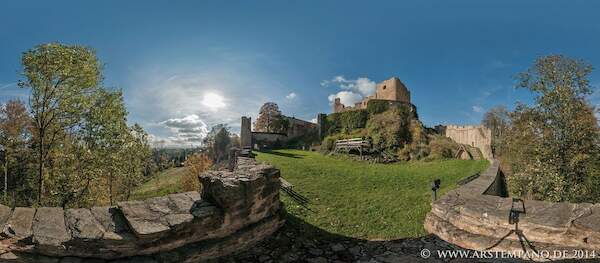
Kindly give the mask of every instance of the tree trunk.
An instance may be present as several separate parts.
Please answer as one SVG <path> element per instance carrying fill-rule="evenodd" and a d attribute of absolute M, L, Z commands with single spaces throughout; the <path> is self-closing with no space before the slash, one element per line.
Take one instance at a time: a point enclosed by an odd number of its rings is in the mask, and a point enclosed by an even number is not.
<path fill-rule="evenodd" d="M 4 196 L 5 202 L 7 198 L 8 178 L 9 160 L 7 150 L 6 153 L 5 158 L 5 162 L 4 167 L 5 165 L 4 174 Z"/>
<path fill-rule="evenodd" d="M 41 206 L 42 191 L 43 187 L 42 185 L 43 181 L 44 161 L 44 132 L 42 131 L 41 130 L 39 135 L 40 137 L 38 148 L 39 146 L 39 160 L 38 158 L 39 163 L 38 168 L 38 189 L 37 204 Z"/>
<path fill-rule="evenodd" d="M 108 181 L 109 187 L 109 194 L 110 204 L 112 207 L 113 203 L 113 192 L 112 187 L 113 175 L 112 170 L 109 174 L 109 183 Z"/>

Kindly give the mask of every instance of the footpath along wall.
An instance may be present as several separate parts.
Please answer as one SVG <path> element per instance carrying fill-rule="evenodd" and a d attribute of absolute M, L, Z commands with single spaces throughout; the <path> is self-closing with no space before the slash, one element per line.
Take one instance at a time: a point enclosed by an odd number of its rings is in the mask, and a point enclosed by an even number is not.
<path fill-rule="evenodd" d="M 516 225 L 509 222 L 509 215 L 514 199 L 506 197 L 506 190 L 502 174 L 499 170 L 499 163 L 494 159 L 489 168 L 476 179 L 457 189 L 451 191 L 441 198 L 432 203 L 432 209 L 425 219 L 424 226 L 427 231 L 436 235 L 446 241 L 467 249 L 482 251 L 488 251 L 509 252 L 527 259 L 531 259 L 540 261 L 547 260 L 574 258 L 578 259 L 600 257 L 600 204 L 581 203 L 577 204 L 564 202 L 557 203 L 529 200 L 515 203 L 513 210 L 524 212 L 518 214 Z"/>
<path fill-rule="evenodd" d="M 64 209 L 56 207 L 43 207 L 37 208 L 19 207 L 13 209 L 0 205 L 0 225 L 5 226 L 0 238 L 0 262 L 198 262 L 232 253 L 249 247 L 276 231 L 284 222 L 284 212 L 279 201 L 279 171 L 271 166 L 257 164 L 252 158 L 239 158 L 234 171 L 210 171 L 198 176 L 203 185 L 203 193 L 189 192 L 176 194 L 139 201 L 120 202 L 114 207 L 99 207 L 72 209 Z"/>

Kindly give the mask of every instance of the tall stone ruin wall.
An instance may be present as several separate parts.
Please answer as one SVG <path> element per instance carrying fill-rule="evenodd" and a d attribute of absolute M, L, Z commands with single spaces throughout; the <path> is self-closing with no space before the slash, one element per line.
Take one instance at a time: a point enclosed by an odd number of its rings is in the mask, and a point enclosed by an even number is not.
<path fill-rule="evenodd" d="M 317 135 L 320 131 L 320 126 L 317 124 L 292 117 L 286 117 L 289 123 L 287 133 L 265 132 L 257 132 L 251 130 L 251 117 L 241 117 L 241 131 L 240 129 L 241 145 L 242 148 L 251 148 L 258 149 L 275 147 L 279 147 L 289 141 L 302 136 L 313 134 Z"/>
<path fill-rule="evenodd" d="M 427 215 L 424 224 L 426 230 L 446 241 L 467 249 L 483 251 L 508 253 L 527 259 L 541 261 L 572 258 L 577 259 L 600 257 L 600 204 L 594 204 L 584 203 L 576 204 L 564 202 L 558 203 L 529 200 L 524 200 L 521 206 L 519 202 L 514 203 L 516 210 L 525 210 L 518 215 L 518 225 L 509 223 L 509 214 L 514 200 L 506 196 L 506 190 L 502 174 L 499 170 L 499 162 L 494 159 L 489 168 L 476 179 L 448 193 L 431 204 L 431 210 Z"/>
<path fill-rule="evenodd" d="M 64 209 L 57 207 L 43 207 L 37 208 L 19 207 L 13 209 L 0 205 L 0 223 L 5 227 L 0 242 L 0 262 L 200 262 L 247 248 L 276 231 L 284 222 L 284 213 L 279 200 L 279 171 L 271 166 L 257 164 L 254 159 L 239 157 L 235 171 L 210 171 L 199 176 L 203 186 L 203 193 L 189 192 L 176 194 L 139 201 L 119 202 L 115 207 L 99 207 L 71 209 Z"/>
<path fill-rule="evenodd" d="M 466 144 L 478 148 L 482 153 L 484 158 L 490 161 L 494 160 L 493 159 L 493 155 L 491 147 L 492 139 L 491 130 L 485 127 L 481 126 L 465 126 L 449 125 L 444 127 L 445 136 L 448 137 L 461 144 Z"/>

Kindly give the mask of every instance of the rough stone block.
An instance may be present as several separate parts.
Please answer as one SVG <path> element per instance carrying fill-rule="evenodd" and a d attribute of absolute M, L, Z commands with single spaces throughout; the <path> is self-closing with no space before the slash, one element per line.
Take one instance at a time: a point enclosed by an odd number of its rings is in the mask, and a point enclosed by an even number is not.
<path fill-rule="evenodd" d="M 174 194 L 168 195 L 168 197 L 172 203 L 173 209 L 174 207 L 175 212 L 180 213 L 187 213 L 189 214 L 191 209 L 194 204 L 195 200 L 191 198 L 191 194 L 185 193 L 177 193 L 179 194 Z M 198 194 L 197 193 L 198 197 L 197 201 L 198 200 L 200 199 L 200 195 Z M 195 193 L 193 192 L 188 192 L 191 193 Z"/>
<path fill-rule="evenodd" d="M 169 230 L 168 224 L 161 219 L 168 211 L 168 205 L 166 205 L 161 201 L 152 200 L 148 201 L 139 201 L 119 202 L 118 205 L 131 229 L 139 238 L 147 238 L 161 234 Z"/>
<path fill-rule="evenodd" d="M 0 204 L 0 225 L 2 225 L 6 223 L 9 218 L 11 214 L 12 210 L 10 207 L 3 205 Z"/>
<path fill-rule="evenodd" d="M 67 224 L 73 238 L 82 239 L 101 239 L 103 236 L 105 231 L 101 224 L 95 219 L 90 210 L 81 208 L 79 209 L 68 209 L 65 213 Z"/>
<path fill-rule="evenodd" d="M 129 232 L 129 228 L 125 219 L 121 212 L 115 207 L 108 207 L 92 207 L 90 210 L 95 219 L 101 224 L 105 232 L 122 233 Z"/>
<path fill-rule="evenodd" d="M 37 209 L 33 222 L 32 228 L 33 232 L 33 242 L 41 245 L 58 246 L 72 238 L 66 228 L 64 213 L 63 209 L 58 207 L 42 207 Z"/>
<path fill-rule="evenodd" d="M 13 212 L 7 223 L 8 230 L 14 235 L 18 238 L 26 238 L 32 235 L 32 225 L 34 216 L 37 210 L 33 208 L 23 207 L 16 207 Z"/>

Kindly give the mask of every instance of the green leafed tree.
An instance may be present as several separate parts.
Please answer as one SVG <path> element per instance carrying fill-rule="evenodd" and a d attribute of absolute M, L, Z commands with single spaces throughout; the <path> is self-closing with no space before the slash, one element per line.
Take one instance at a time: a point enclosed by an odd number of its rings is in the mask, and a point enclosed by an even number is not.
<path fill-rule="evenodd" d="M 507 139 L 513 173 L 509 176 L 510 190 L 515 194 L 532 198 L 553 201 L 570 201 L 575 202 L 600 200 L 598 182 L 600 167 L 600 133 L 594 107 L 589 104 L 586 99 L 592 92 L 588 76 L 593 69 L 590 65 L 581 61 L 557 55 L 539 58 L 531 69 L 519 75 L 520 82 L 518 87 L 528 89 L 536 95 L 534 106 L 518 105 L 511 117 L 512 124 Z"/>
<path fill-rule="evenodd" d="M 510 126 L 510 117 L 508 109 L 504 106 L 496 106 L 487 111 L 484 115 L 482 121 L 482 125 L 490 129 L 492 133 L 492 148 L 496 154 L 502 152 L 502 148 L 505 144 L 505 136 Z"/>
<path fill-rule="evenodd" d="M 37 151 L 37 204 L 41 203 L 44 177 L 46 173 L 45 166 L 48 162 L 49 155 L 56 146 L 58 141 L 64 138 L 67 131 L 75 128 L 80 121 L 82 112 L 90 106 L 89 94 L 96 90 L 101 79 L 101 67 L 93 51 L 85 47 L 79 46 L 72 46 L 55 43 L 50 43 L 37 46 L 25 52 L 22 57 L 23 72 L 24 80 L 20 82 L 20 86 L 31 90 L 29 104 L 33 120 L 33 133 L 35 140 L 34 146 Z"/>
<path fill-rule="evenodd" d="M 207 135 L 203 140 L 203 144 L 209 155 L 212 159 L 215 164 L 227 160 L 229 155 L 229 150 L 231 147 L 231 138 L 230 129 L 228 125 L 224 124 L 218 124 L 213 126 Z"/>

